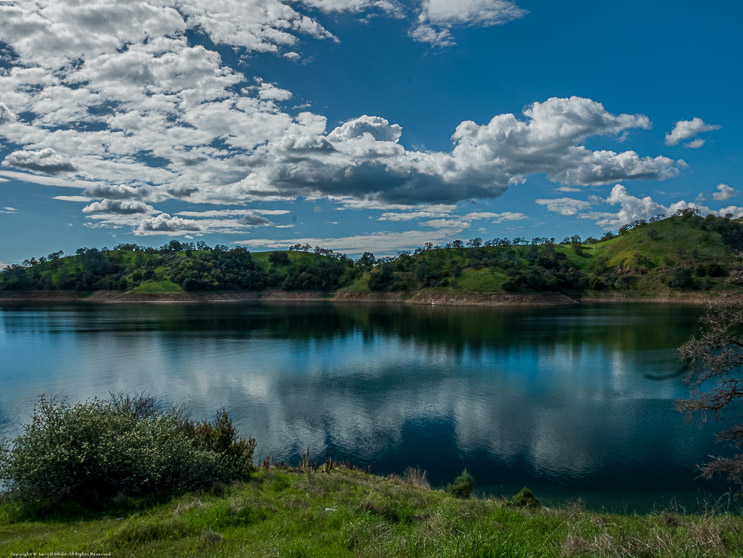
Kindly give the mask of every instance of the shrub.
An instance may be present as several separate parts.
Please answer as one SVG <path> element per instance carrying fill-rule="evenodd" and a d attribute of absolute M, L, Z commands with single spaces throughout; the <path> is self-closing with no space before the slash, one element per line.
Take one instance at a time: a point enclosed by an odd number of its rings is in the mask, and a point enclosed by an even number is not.
<path fill-rule="evenodd" d="M 690 289 L 693 285 L 693 281 L 691 271 L 687 268 L 676 268 L 673 272 L 671 277 L 670 286 L 677 289 Z"/>
<path fill-rule="evenodd" d="M 216 455 L 219 464 L 227 475 L 237 478 L 246 477 L 253 471 L 253 454 L 256 447 L 256 440 L 251 437 L 246 440 L 238 437 L 237 432 L 232 423 L 232 419 L 228 415 L 225 408 L 217 412 L 214 425 L 204 420 L 192 426 L 193 438 L 197 447 L 208 451 Z"/>
<path fill-rule="evenodd" d="M 268 258 L 269 262 L 280 265 L 289 265 L 290 261 L 287 252 L 274 252 L 269 254 Z"/>
<path fill-rule="evenodd" d="M 514 506 L 518 507 L 527 508 L 539 508 L 541 505 L 540 501 L 536 498 L 529 488 L 523 487 L 512 499 L 510 503 Z"/>
<path fill-rule="evenodd" d="M 10 443 L 5 442 L 0 457 L 0 477 L 12 496 L 26 502 L 69 501 L 90 505 L 119 496 L 168 496 L 248 474 L 253 464 L 239 462 L 251 458 L 255 440 L 239 440 L 225 414 L 214 426 L 193 425 L 177 408 L 162 408 L 154 399 L 144 396 L 112 396 L 107 400 L 94 399 L 71 406 L 55 399 L 48 400 L 42 395 L 35 407 L 31 423 L 25 426 L 23 434 Z M 194 434 L 198 430 L 218 433 L 216 444 L 205 443 Z M 231 436 L 231 441 L 224 440 L 227 435 Z"/>
<path fill-rule="evenodd" d="M 446 492 L 458 498 L 469 498 L 474 490 L 475 480 L 473 476 L 465 469 L 460 475 L 456 477 L 453 483 L 446 486 Z"/>

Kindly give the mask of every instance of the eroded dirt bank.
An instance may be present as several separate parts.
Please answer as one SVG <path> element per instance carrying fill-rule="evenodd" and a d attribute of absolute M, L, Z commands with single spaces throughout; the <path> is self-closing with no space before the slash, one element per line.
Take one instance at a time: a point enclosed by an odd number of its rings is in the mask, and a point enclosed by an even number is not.
<path fill-rule="evenodd" d="M 396 293 L 340 292 L 333 294 L 325 294 L 318 292 L 299 292 L 276 290 L 258 292 L 251 291 L 239 292 L 190 292 L 149 294 L 137 293 L 123 293 L 119 291 L 99 291 L 83 294 L 71 291 L 0 292 L 0 302 L 7 303 L 148 303 L 171 304 L 252 302 L 273 303 L 323 302 L 348 303 L 397 304 L 452 306 L 519 307 L 554 306 L 605 303 L 655 303 L 704 304 L 712 300 L 743 300 L 740 296 L 703 293 L 680 293 L 676 292 L 652 293 L 642 296 L 619 293 L 588 293 L 581 296 L 570 296 L 558 293 L 528 294 L 449 293 L 430 290 L 418 291 L 414 293 Z"/>

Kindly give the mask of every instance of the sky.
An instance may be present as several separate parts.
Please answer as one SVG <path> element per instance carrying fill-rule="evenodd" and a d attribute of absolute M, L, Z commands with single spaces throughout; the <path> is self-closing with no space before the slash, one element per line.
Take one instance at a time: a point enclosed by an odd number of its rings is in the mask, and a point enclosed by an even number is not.
<path fill-rule="evenodd" d="M 704 214 L 743 216 L 741 73 L 743 3 L 726 0 L 661 2 L 573 0 L 203 0 L 0 0 L 0 267 L 61 250 L 69 254 L 81 247 L 113 247 L 123 242 L 157 247 L 173 239 L 245 247 L 252 251 L 284 249 L 297 243 L 317 245 L 355 256 L 367 250 L 381 256 L 462 238 L 599 236 L 621 225 L 690 207 Z"/>

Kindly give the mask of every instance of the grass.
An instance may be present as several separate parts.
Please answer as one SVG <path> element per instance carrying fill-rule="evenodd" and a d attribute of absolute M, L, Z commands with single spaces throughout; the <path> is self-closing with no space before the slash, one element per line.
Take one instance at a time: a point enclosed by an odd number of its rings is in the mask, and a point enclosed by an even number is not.
<path fill-rule="evenodd" d="M 477 269 L 468 268 L 463 270 L 461 275 L 456 278 L 455 285 L 468 291 L 484 292 L 483 293 L 502 291 L 502 285 L 506 276 L 502 271 L 485 268 Z"/>
<path fill-rule="evenodd" d="M 146 281 L 127 292 L 138 294 L 156 294 L 177 293 L 184 292 L 181 286 L 167 280 L 161 281 Z"/>
<path fill-rule="evenodd" d="M 0 505 L 0 555 L 28 552 L 93 552 L 142 557 L 177 556 L 395 557 L 588 556 L 733 556 L 743 554 L 743 517 L 729 514 L 683 515 L 667 512 L 649 515 L 614 515 L 587 512 L 578 505 L 561 509 L 535 509 L 515 507 L 503 499 L 457 499 L 437 490 L 430 490 L 420 476 L 385 478 L 337 467 L 331 473 L 277 469 L 262 470 L 249 482 L 188 495 L 160 505 L 135 510 L 62 517 L 32 518 L 7 501 Z"/>
<path fill-rule="evenodd" d="M 648 267 L 666 267 L 690 260 L 701 262 L 723 262 L 733 255 L 726 249 L 719 232 L 705 231 L 687 226 L 681 219 L 667 219 L 644 227 L 640 227 L 596 246 L 595 255 L 607 257 L 607 266 L 631 267 L 644 264 Z M 649 231 L 658 236 L 653 237 L 649 236 Z"/>

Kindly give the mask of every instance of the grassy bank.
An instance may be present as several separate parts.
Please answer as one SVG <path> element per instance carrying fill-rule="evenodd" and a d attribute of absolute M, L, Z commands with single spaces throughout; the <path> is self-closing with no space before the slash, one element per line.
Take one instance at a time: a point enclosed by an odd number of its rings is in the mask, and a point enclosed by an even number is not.
<path fill-rule="evenodd" d="M 0 505 L 0 556 L 29 552 L 95 552 L 121 556 L 262 556 L 319 557 L 348 556 L 411 557 L 562 556 L 734 556 L 743 554 L 743 517 L 727 514 L 696 516 L 666 512 L 648 515 L 616 515 L 587 512 L 578 506 L 556 509 L 517 507 L 502 499 L 457 499 L 442 491 L 428 489 L 414 478 L 409 483 L 399 478 L 387 479 L 357 471 L 337 467 L 330 472 L 272 469 L 259 471 L 251 481 L 205 492 L 189 494 L 160 505 L 113 509 L 107 513 L 81 514 L 67 510 L 58 517 L 43 517 L 6 502 Z"/>

